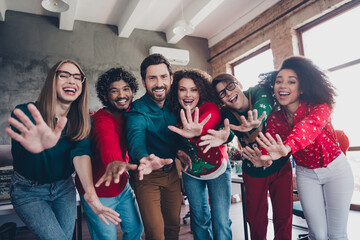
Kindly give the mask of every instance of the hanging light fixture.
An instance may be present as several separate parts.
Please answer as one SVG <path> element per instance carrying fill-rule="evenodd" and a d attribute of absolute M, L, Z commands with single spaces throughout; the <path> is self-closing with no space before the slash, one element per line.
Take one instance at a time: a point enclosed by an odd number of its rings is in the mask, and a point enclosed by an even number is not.
<path fill-rule="evenodd" d="M 69 5 L 67 2 L 67 0 L 43 0 L 41 3 L 42 7 L 47 10 L 51 12 L 55 12 L 59 13 L 60 12 L 64 12 L 68 10 L 69 9 Z"/>
<path fill-rule="evenodd" d="M 188 21 L 184 18 L 183 5 L 183 0 L 181 1 L 182 19 L 176 22 L 173 29 L 173 33 L 177 35 L 188 35 L 192 33 L 195 29 L 193 25 Z"/>

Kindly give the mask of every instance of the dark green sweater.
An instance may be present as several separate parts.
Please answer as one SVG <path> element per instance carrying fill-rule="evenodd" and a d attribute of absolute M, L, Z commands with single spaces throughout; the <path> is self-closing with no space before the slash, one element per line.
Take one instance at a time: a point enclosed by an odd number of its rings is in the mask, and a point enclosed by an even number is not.
<path fill-rule="evenodd" d="M 18 142 L 12 139 L 12 150 L 14 169 L 16 171 L 29 180 L 37 181 L 41 184 L 49 183 L 68 178 L 74 172 L 73 157 L 78 156 L 87 155 L 91 156 L 90 145 L 90 139 L 88 138 L 75 142 L 64 136 L 62 136 L 54 147 L 37 154 L 32 153 L 28 151 Z M 35 125 L 35 122 L 31 114 L 27 108 L 27 104 L 22 104 L 15 107 L 22 110 L 31 120 Z M 66 134 L 66 126 L 62 133 L 62 134 Z M 12 112 L 12 117 L 16 118 L 16 117 Z"/>
<path fill-rule="evenodd" d="M 251 95 L 251 100 L 252 110 L 257 109 L 259 117 L 265 110 L 267 117 L 264 119 L 262 124 L 265 124 L 266 119 L 270 114 L 272 110 L 274 105 L 272 95 L 264 89 L 258 86 L 255 86 L 246 91 L 243 92 L 245 96 L 249 99 L 249 95 Z M 280 170 L 282 166 L 284 166 L 288 159 L 285 157 L 273 162 L 272 166 L 266 167 L 256 167 L 247 159 L 243 158 L 242 170 L 248 175 L 252 177 L 265 177 L 270 175 Z M 258 147 L 257 141 L 251 142 L 247 142 L 248 138 L 246 134 L 238 131 L 233 131 L 238 138 L 240 143 L 243 147 L 247 146 L 254 147 Z M 240 125 L 239 121 L 229 109 L 225 109 L 222 114 L 224 119 L 228 118 L 231 124 Z M 247 111 L 245 112 L 237 112 L 240 116 L 243 115 L 247 118 Z M 254 129 L 249 132 L 252 133 L 257 130 Z M 265 132 L 265 127 L 263 127 L 263 132 Z"/>
<path fill-rule="evenodd" d="M 126 117 L 128 117 L 127 124 L 127 135 L 129 155 L 132 163 L 139 164 L 139 160 L 144 157 L 154 154 L 161 158 L 170 158 L 174 159 L 176 154 L 176 141 L 177 137 L 175 133 L 169 130 L 167 126 L 171 125 L 176 126 L 177 120 L 176 116 L 169 110 L 167 100 L 164 104 L 163 108 L 161 108 L 152 100 L 148 94 L 145 94 L 144 96 L 134 102 L 130 110 L 126 113 Z"/>

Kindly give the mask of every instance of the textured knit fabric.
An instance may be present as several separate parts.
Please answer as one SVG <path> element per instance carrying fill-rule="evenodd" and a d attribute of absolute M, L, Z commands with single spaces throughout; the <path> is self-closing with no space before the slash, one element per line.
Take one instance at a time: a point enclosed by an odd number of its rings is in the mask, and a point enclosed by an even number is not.
<path fill-rule="evenodd" d="M 184 148 L 187 154 L 191 157 L 192 165 L 192 169 L 188 169 L 186 172 L 195 177 L 199 177 L 213 173 L 215 173 L 223 163 L 224 161 L 227 162 L 228 158 L 226 146 L 222 145 L 218 147 L 211 147 L 207 153 L 202 152 L 206 148 L 203 146 L 199 146 L 200 137 L 196 137 L 190 139 L 182 138 L 183 140 Z M 199 106 L 199 122 L 203 121 L 211 113 L 211 118 L 204 126 L 202 130 L 201 136 L 207 134 L 208 129 L 217 129 L 220 123 L 221 119 L 221 115 L 218 107 L 216 104 L 209 102 Z M 225 166 L 219 174 L 215 174 L 213 178 L 215 178 L 222 174 L 226 168 L 226 163 Z M 192 116 L 194 119 L 194 112 Z"/>
<path fill-rule="evenodd" d="M 18 142 L 12 139 L 12 150 L 11 148 L 14 164 L 14 170 L 29 180 L 35 181 L 41 184 L 50 183 L 61 180 L 68 179 L 74 171 L 73 158 L 77 156 L 87 155 L 91 156 L 90 147 L 90 137 L 79 141 L 73 141 L 65 136 L 67 126 L 65 126 L 62 135 L 56 145 L 39 153 L 35 154 L 28 151 Z M 29 103 L 15 106 L 24 112 L 31 120 L 35 124 L 36 124 L 27 107 Z M 12 117 L 17 118 L 12 112 Z M 14 132 L 18 130 L 13 128 Z"/>
<path fill-rule="evenodd" d="M 93 122 L 91 137 L 91 143 L 93 180 L 95 184 L 105 172 L 107 165 L 111 162 L 117 160 L 124 162 L 129 162 L 129 159 L 127 151 L 127 144 L 125 130 L 125 118 L 117 118 L 113 115 L 103 109 L 100 109 L 92 116 Z M 114 197 L 119 195 L 124 188 L 127 182 L 127 174 L 126 172 L 121 175 L 119 184 L 112 182 L 108 187 L 103 184 L 99 187 L 95 188 L 96 192 L 99 197 Z M 76 185 L 80 193 L 84 195 L 84 191 L 78 177 L 76 177 Z"/>
<path fill-rule="evenodd" d="M 331 110 L 330 106 L 323 104 L 312 106 L 305 103 L 301 102 L 293 117 L 294 127 L 292 128 L 286 117 L 284 110 L 281 110 L 272 114 L 267 121 L 268 125 L 266 131 L 270 133 L 273 137 L 278 133 L 283 140 L 284 144 L 287 144 L 291 147 L 293 156 L 297 165 L 312 169 L 325 167 L 340 155 L 341 151 L 336 136 L 334 129 L 331 123 Z"/>
<path fill-rule="evenodd" d="M 243 92 L 245 96 L 249 99 L 249 96 L 251 96 L 251 101 L 252 109 L 258 111 L 258 117 L 265 111 L 267 116 L 269 116 L 273 108 L 273 99 L 270 93 L 263 88 L 256 86 Z M 248 159 L 243 158 L 242 170 L 248 175 L 252 177 L 264 177 L 269 176 L 274 173 L 278 171 L 287 162 L 288 158 L 283 158 L 279 160 L 274 162 L 271 166 L 267 167 L 257 167 L 252 164 Z M 258 146 L 257 141 L 250 142 L 246 139 L 248 139 L 247 134 L 241 132 L 235 131 L 236 136 L 237 136 L 242 147 L 249 146 L 253 148 Z M 223 118 L 228 118 L 231 124 L 240 125 L 239 121 L 232 112 L 226 109 L 223 113 Z M 245 112 L 236 112 L 240 115 L 247 117 L 248 113 L 247 111 Z M 264 125 L 267 117 L 266 116 L 263 121 Z M 250 131 L 250 134 L 256 130 Z"/>

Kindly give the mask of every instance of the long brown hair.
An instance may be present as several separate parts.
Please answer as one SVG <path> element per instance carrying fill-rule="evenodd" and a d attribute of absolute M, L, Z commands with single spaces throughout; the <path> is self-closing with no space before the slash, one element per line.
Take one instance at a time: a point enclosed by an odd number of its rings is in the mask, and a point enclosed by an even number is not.
<path fill-rule="evenodd" d="M 91 126 L 89 118 L 88 99 L 88 90 L 87 81 L 85 80 L 82 84 L 82 91 L 79 97 L 71 104 L 70 109 L 67 115 L 68 120 L 67 127 L 66 136 L 75 141 L 81 140 L 85 138 L 90 134 Z M 50 70 L 48 74 L 37 101 L 37 106 L 44 120 L 50 128 L 54 129 L 56 125 L 55 107 L 57 102 L 56 83 L 57 75 L 56 73 L 60 66 L 66 63 L 70 63 L 76 66 L 84 77 L 85 75 L 78 63 L 73 60 L 66 59 L 59 62 L 53 66 Z"/>

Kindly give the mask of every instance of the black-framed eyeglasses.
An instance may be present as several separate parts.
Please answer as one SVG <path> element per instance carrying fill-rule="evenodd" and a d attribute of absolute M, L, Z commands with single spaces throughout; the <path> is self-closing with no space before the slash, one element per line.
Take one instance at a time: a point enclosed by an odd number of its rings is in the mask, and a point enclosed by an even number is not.
<path fill-rule="evenodd" d="M 81 82 L 82 84 L 86 79 L 87 78 L 83 75 L 78 73 L 72 74 L 66 71 L 64 71 L 58 70 L 56 73 L 58 77 L 62 80 L 68 80 L 71 76 L 76 80 Z"/>
<path fill-rule="evenodd" d="M 226 90 L 231 91 L 233 91 L 235 88 L 237 84 L 237 83 L 233 81 L 231 82 L 230 83 L 226 85 L 224 89 L 218 92 L 218 95 L 220 99 L 224 98 L 226 95 Z"/>

